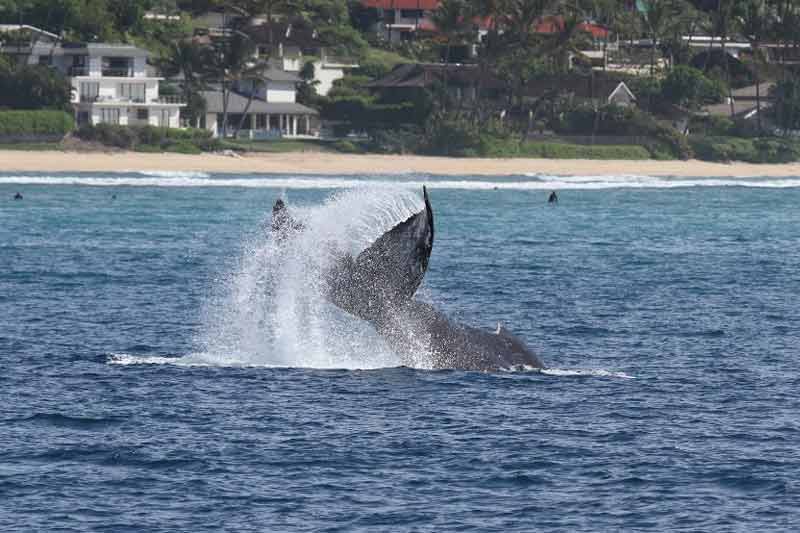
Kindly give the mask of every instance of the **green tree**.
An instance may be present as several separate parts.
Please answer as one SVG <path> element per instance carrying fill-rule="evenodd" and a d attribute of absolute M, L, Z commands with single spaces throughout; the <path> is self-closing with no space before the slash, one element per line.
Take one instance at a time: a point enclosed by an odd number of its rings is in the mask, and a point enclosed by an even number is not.
<path fill-rule="evenodd" d="M 316 87 L 320 82 L 315 79 L 315 70 L 314 63 L 309 61 L 304 64 L 299 73 L 301 81 L 297 86 L 296 98 L 299 103 L 307 105 L 313 105 L 316 103 L 317 95 Z"/>
<path fill-rule="evenodd" d="M 66 79 L 57 72 L 47 67 L 26 65 L 14 66 L 8 62 L 4 64 L 0 61 L 0 108 L 5 107 L 13 109 L 43 109 L 70 110 L 71 86 Z"/>
<path fill-rule="evenodd" d="M 664 99 L 674 104 L 690 109 L 698 109 L 703 105 L 722 101 L 722 88 L 710 80 L 699 70 L 685 65 L 679 65 L 672 68 L 661 84 L 661 94 Z"/>
<path fill-rule="evenodd" d="M 762 133 L 761 98 L 761 71 L 766 62 L 761 44 L 769 29 L 769 16 L 766 0 L 745 0 L 739 7 L 738 12 L 735 18 L 739 30 L 750 43 L 752 51 L 752 72 L 755 78 L 756 90 L 756 114 L 758 131 Z"/>
<path fill-rule="evenodd" d="M 786 79 L 778 81 L 775 86 L 771 89 L 770 94 L 776 102 L 771 111 L 772 117 L 776 124 L 788 135 L 790 132 L 800 130 L 800 79 L 793 76 L 787 76 Z"/>
<path fill-rule="evenodd" d="M 654 75 L 656 59 L 656 53 L 658 45 L 671 31 L 672 26 L 681 14 L 681 6 L 677 0 L 641 0 L 645 9 L 641 13 L 643 24 L 651 41 L 651 51 L 650 76 Z"/>
<path fill-rule="evenodd" d="M 157 60 L 158 67 L 165 76 L 172 77 L 179 76 L 183 78 L 181 86 L 182 95 L 187 104 L 183 113 L 193 123 L 205 113 L 205 102 L 200 93 L 206 86 L 206 66 L 211 60 L 210 56 L 211 51 L 208 47 L 198 44 L 195 40 L 184 39 L 174 42 L 167 55 L 162 57 Z"/>
<path fill-rule="evenodd" d="M 458 44 L 464 44 L 473 31 L 471 22 L 472 12 L 468 3 L 463 0 L 443 0 L 433 14 L 432 19 L 444 41 L 445 47 L 443 86 L 443 92 L 442 108 L 447 109 L 449 82 L 449 65 L 452 47 Z"/>

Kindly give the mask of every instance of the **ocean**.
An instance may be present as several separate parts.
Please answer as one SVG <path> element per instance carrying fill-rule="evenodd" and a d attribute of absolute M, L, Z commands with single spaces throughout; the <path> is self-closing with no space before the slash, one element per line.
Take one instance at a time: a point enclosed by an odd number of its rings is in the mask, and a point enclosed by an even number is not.
<path fill-rule="evenodd" d="M 0 531 L 216 532 L 281 531 L 372 532 L 515 531 L 791 531 L 800 529 L 800 373 L 795 369 L 800 351 L 800 177 L 736 179 L 520 176 L 504 177 L 223 175 L 123 172 L 102 174 L 0 173 Z M 546 363 L 547 370 L 482 373 L 430 369 L 427 354 L 399 357 L 367 326 L 332 307 L 320 294 L 318 277 L 333 247 L 356 252 L 422 206 L 421 185 L 428 185 L 437 222 L 431 263 L 419 296 L 463 322 L 493 330 L 500 323 L 523 339 Z M 271 205 L 280 196 L 309 228 L 290 253 L 280 251 L 267 235 Z M 559 192 L 559 204 L 546 204 L 551 189 Z"/>

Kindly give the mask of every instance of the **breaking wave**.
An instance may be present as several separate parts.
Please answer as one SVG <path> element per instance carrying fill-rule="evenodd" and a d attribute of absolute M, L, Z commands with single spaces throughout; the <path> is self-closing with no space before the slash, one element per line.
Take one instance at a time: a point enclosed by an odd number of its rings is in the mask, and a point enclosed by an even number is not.
<path fill-rule="evenodd" d="M 0 175 L 0 184 L 96 186 L 183 187 L 222 187 L 296 189 L 349 189 L 363 187 L 367 184 L 380 187 L 393 187 L 419 190 L 423 184 L 433 189 L 490 190 L 595 190 L 633 188 L 738 187 L 763 188 L 800 188 L 800 177 L 769 178 L 765 177 L 733 178 L 704 178 L 629 176 L 559 176 L 535 174 L 510 177 L 451 179 L 443 176 L 424 176 L 408 174 L 393 176 L 380 175 L 359 177 L 353 176 L 220 175 L 210 175 L 200 172 L 168 172 L 153 171 L 134 174 L 102 175 Z"/>

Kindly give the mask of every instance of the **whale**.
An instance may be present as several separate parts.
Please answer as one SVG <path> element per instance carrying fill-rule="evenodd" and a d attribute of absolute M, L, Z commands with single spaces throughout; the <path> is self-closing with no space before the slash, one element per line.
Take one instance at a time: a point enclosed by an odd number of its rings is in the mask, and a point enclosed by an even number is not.
<path fill-rule="evenodd" d="M 500 325 L 493 329 L 483 329 L 455 321 L 431 304 L 417 299 L 416 294 L 423 281 L 432 254 L 434 238 L 434 215 L 427 188 L 423 187 L 424 208 L 387 231 L 356 256 L 343 255 L 326 274 L 327 298 L 345 312 L 369 323 L 396 353 L 420 350 L 428 354 L 432 368 L 490 372 L 518 369 L 545 369 L 542 360 L 520 339 Z"/>

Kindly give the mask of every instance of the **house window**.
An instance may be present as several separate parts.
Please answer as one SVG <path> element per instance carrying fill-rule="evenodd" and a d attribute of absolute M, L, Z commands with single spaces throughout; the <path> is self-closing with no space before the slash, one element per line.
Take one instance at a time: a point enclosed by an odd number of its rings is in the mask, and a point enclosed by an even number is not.
<path fill-rule="evenodd" d="M 119 96 L 122 98 L 141 103 L 145 102 L 145 84 L 137 83 L 121 83 L 119 86 Z"/>
<path fill-rule="evenodd" d="M 167 109 L 159 110 L 159 125 L 163 127 L 170 127 L 170 111 Z"/>
<path fill-rule="evenodd" d="M 132 69 L 133 65 L 133 62 L 131 58 L 110 57 L 102 57 L 102 75 L 112 77 L 132 77 L 133 75 Z"/>
<path fill-rule="evenodd" d="M 78 125 L 88 124 L 90 117 L 88 111 L 80 111 L 77 115 L 77 119 Z"/>
<path fill-rule="evenodd" d="M 137 109 L 137 120 L 145 120 L 145 121 L 149 119 L 149 113 L 148 109 Z"/>
<path fill-rule="evenodd" d="M 99 95 L 99 82 L 85 82 L 80 84 L 80 102 L 93 102 L 97 100 Z"/>
<path fill-rule="evenodd" d="M 423 17 L 423 11 L 414 9 L 400 9 L 400 17 L 407 19 L 417 19 Z"/>
<path fill-rule="evenodd" d="M 51 64 L 51 56 L 49 55 L 40 55 L 38 58 L 38 65 L 43 66 L 50 66 Z"/>
<path fill-rule="evenodd" d="M 117 108 L 101 108 L 101 123 L 114 124 L 116 125 L 119 124 L 120 114 L 120 110 Z"/>

